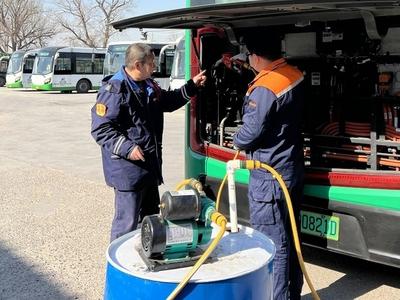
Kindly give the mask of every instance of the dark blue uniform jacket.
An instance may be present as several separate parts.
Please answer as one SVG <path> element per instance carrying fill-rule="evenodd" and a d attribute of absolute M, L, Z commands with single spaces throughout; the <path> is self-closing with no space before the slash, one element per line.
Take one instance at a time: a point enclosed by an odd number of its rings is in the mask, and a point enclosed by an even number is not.
<path fill-rule="evenodd" d="M 238 148 L 246 151 L 248 159 L 258 160 L 271 166 L 280 173 L 292 194 L 293 200 L 297 201 L 301 194 L 303 171 L 303 153 L 301 132 L 303 100 L 303 75 L 299 70 L 287 64 L 284 59 L 279 59 L 271 64 L 268 69 L 261 71 L 250 85 L 244 101 L 243 112 L 243 124 L 234 137 L 234 144 Z M 272 224 L 275 220 L 268 211 L 268 204 L 283 197 L 279 184 L 270 173 L 262 169 L 251 170 L 249 183 L 250 215 L 253 224 Z"/>
<path fill-rule="evenodd" d="M 191 79 L 182 88 L 172 91 L 167 91 L 160 89 L 156 82 L 150 79 L 143 82 L 135 82 L 128 77 L 123 66 L 120 71 L 111 77 L 106 77 L 101 88 L 98 93 L 96 103 L 92 109 L 92 119 L 91 134 L 101 147 L 104 173 L 107 184 L 119 190 L 132 190 L 139 189 L 148 181 L 157 181 L 159 185 L 163 181 L 161 168 L 162 162 L 161 149 L 162 151 L 163 112 L 171 112 L 183 106 L 197 93 L 197 89 Z M 128 159 L 130 153 L 136 145 L 140 146 L 144 153 L 145 161 L 133 161 Z"/>

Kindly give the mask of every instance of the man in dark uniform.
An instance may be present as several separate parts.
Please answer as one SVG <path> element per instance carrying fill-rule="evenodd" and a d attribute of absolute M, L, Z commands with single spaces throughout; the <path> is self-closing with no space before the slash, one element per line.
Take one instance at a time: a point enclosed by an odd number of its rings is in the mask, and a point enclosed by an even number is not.
<path fill-rule="evenodd" d="M 115 215 L 112 223 L 111 234 L 111 241 L 137 228 L 139 216 L 142 218 L 146 215 L 154 214 L 159 212 L 159 197 L 158 186 L 163 182 L 162 173 L 162 159 L 161 155 L 164 112 L 171 112 L 185 105 L 191 98 L 197 94 L 198 87 L 203 86 L 206 79 L 204 71 L 195 76 L 179 89 L 172 91 L 166 91 L 161 89 L 151 76 L 155 68 L 154 55 L 149 44 L 137 43 L 129 46 L 126 52 L 125 64 L 115 75 L 104 78 L 104 83 L 98 93 L 96 103 L 92 109 L 92 122 L 91 133 L 97 143 L 101 146 L 103 167 L 106 183 L 115 189 Z"/>
<path fill-rule="evenodd" d="M 297 221 L 299 214 L 299 203 L 302 197 L 303 177 L 303 154 L 301 130 L 303 99 L 303 74 L 296 68 L 287 64 L 286 60 L 281 57 L 281 42 L 279 37 L 271 33 L 256 32 L 245 37 L 250 65 L 259 73 L 250 84 L 245 99 L 243 109 L 243 125 L 234 136 L 234 143 L 237 148 L 245 150 L 249 159 L 258 160 L 271 166 L 281 174 L 289 190 L 292 200 Z M 274 261 L 274 299 L 299 299 L 303 282 L 303 276 L 298 263 L 291 232 L 289 216 L 282 191 L 277 181 L 264 169 L 251 170 L 248 191 L 250 215 L 250 221 L 253 227 L 271 238 L 276 246 L 276 255 Z"/>

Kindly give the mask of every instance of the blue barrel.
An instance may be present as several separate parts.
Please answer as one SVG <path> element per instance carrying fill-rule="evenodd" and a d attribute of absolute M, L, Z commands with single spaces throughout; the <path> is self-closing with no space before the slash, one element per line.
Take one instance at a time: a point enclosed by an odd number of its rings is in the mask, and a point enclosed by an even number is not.
<path fill-rule="evenodd" d="M 211 255 L 214 259 L 210 263 L 204 263 L 176 299 L 211 299 L 248 300 L 272 299 L 273 285 L 273 261 L 275 253 L 275 247 L 272 241 L 264 235 L 257 231 L 245 226 L 239 226 L 239 233 L 226 233 L 214 251 Z M 148 271 L 138 252 L 141 246 L 140 237 L 140 230 L 136 230 L 121 237 L 112 242 L 107 251 L 107 267 L 104 300 L 152 299 L 166 299 L 188 272 L 190 267 L 153 272 Z M 219 228 L 215 228 L 212 233 L 215 237 Z"/>

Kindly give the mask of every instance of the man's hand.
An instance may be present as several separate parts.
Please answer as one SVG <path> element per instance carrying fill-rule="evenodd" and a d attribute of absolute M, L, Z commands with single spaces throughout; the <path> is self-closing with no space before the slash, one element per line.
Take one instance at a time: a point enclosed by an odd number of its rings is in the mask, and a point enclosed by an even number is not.
<path fill-rule="evenodd" d="M 206 70 L 201 71 L 199 74 L 198 74 L 192 78 L 192 79 L 194 83 L 197 87 L 204 86 L 205 82 L 207 78 L 204 74 L 205 74 Z"/>
<path fill-rule="evenodd" d="M 145 161 L 144 154 L 141 148 L 138 145 L 134 147 L 134 148 L 129 155 L 129 159 L 132 160 L 140 160 Z"/>

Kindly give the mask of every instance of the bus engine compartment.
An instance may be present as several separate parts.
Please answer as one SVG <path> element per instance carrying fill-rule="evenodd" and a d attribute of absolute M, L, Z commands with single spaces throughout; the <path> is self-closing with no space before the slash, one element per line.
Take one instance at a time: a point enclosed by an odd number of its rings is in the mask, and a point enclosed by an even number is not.
<path fill-rule="evenodd" d="M 319 21 L 268 26 L 267 29 L 280 33 L 282 44 L 282 53 L 289 63 L 297 67 L 303 72 L 305 80 L 304 122 L 303 129 L 305 165 L 312 168 L 329 168 L 383 171 L 400 171 L 400 19 L 396 16 L 372 18 L 367 17 L 345 20 Z M 197 105 L 197 116 L 200 138 L 205 144 L 228 148 L 233 148 L 232 140 L 234 134 L 241 125 L 243 99 L 248 85 L 255 76 L 254 72 L 250 69 L 246 60 L 246 48 L 241 42 L 243 36 L 254 28 L 223 29 L 211 26 L 198 31 L 198 37 L 200 67 L 207 70 L 208 80 Z M 260 39 L 268 39 L 268 36 L 260 36 Z"/>

